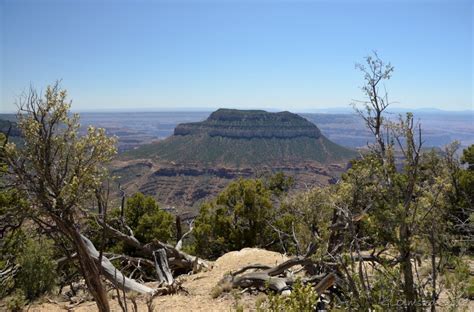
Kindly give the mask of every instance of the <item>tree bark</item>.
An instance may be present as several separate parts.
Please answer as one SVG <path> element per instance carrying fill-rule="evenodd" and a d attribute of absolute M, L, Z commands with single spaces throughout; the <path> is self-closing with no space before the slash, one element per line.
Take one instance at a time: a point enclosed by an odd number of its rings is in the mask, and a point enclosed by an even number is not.
<path fill-rule="evenodd" d="M 403 273 L 404 281 L 403 289 L 406 303 L 406 308 L 408 312 L 416 311 L 416 293 L 414 287 L 414 281 L 412 267 L 411 259 L 410 236 L 408 226 L 404 220 L 400 228 L 400 238 L 401 242 L 400 251 L 400 261 L 402 273 Z"/>
<path fill-rule="evenodd" d="M 89 255 L 100 267 L 103 274 L 105 278 L 111 282 L 117 287 L 124 290 L 137 292 L 141 294 L 151 294 L 155 291 L 153 289 L 145 285 L 139 283 L 134 280 L 129 278 L 124 275 L 117 269 L 113 265 L 107 257 L 102 256 L 102 261 L 103 262 L 99 263 L 99 253 L 89 239 L 83 235 L 81 235 L 81 239 L 82 239 Z"/>
<path fill-rule="evenodd" d="M 163 283 L 167 285 L 172 285 L 174 281 L 173 277 L 169 268 L 165 250 L 164 249 L 160 249 L 154 252 L 153 252 L 155 263 L 156 270 L 160 283 Z"/>
<path fill-rule="evenodd" d="M 57 225 L 61 231 L 63 233 L 71 240 L 78 256 L 81 271 L 89 291 L 93 297 L 100 312 L 106 312 L 110 311 L 107 294 L 100 278 L 100 271 L 96 263 L 90 253 L 82 236 L 74 227 L 71 222 L 70 225 L 58 218 L 54 218 Z"/>

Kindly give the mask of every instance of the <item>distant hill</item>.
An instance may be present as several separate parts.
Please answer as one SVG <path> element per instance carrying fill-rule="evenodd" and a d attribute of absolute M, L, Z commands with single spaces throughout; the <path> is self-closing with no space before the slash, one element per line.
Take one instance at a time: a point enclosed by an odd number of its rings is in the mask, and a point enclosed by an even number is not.
<path fill-rule="evenodd" d="M 245 110 L 219 109 L 211 114 L 205 121 L 179 124 L 174 131 L 174 135 L 162 141 L 145 145 L 124 154 L 126 158 L 149 158 L 164 161 L 170 161 L 182 164 L 197 164 L 211 166 L 229 166 L 234 167 L 268 165 L 295 164 L 301 162 L 311 162 L 326 163 L 346 160 L 356 156 L 355 152 L 332 142 L 322 135 L 317 126 L 301 116 L 286 111 L 284 112 L 272 113 L 260 110 Z"/>

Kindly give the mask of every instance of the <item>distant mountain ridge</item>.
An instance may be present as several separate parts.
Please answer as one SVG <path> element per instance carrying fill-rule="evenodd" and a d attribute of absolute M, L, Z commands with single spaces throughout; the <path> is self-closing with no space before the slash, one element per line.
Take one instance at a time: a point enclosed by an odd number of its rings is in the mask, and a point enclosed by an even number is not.
<path fill-rule="evenodd" d="M 272 113 L 261 110 L 248 110 L 220 109 L 212 113 L 205 121 L 180 124 L 175 128 L 174 135 L 162 141 L 142 146 L 137 149 L 125 153 L 125 157 L 142 158 L 152 158 L 184 164 L 194 163 L 202 165 L 221 165 L 230 167 L 290 164 L 295 165 L 302 162 L 311 162 L 326 163 L 336 161 L 348 160 L 356 155 L 354 151 L 335 144 L 322 135 L 317 126 L 301 116 L 286 111 L 284 112 Z"/>

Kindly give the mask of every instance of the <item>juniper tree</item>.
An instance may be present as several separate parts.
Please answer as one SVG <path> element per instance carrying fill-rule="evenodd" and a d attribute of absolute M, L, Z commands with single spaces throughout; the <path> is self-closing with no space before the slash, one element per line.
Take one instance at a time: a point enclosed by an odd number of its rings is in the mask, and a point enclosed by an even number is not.
<path fill-rule="evenodd" d="M 79 136 L 79 115 L 69 113 L 71 103 L 66 98 L 67 94 L 57 83 L 47 88 L 43 98 L 33 88 L 19 102 L 18 125 L 23 137 L 23 143 L 20 148 L 13 143 L 7 143 L 4 149 L 4 156 L 11 179 L 16 183 L 16 188 L 26 194 L 30 209 L 30 217 L 38 225 L 51 232 L 57 232 L 71 244 L 78 256 L 79 266 L 89 290 L 95 300 L 100 311 L 109 311 L 109 306 L 107 296 L 100 278 L 101 271 L 88 251 L 80 231 L 82 221 L 87 214 L 90 201 L 95 195 L 107 174 L 104 164 L 116 153 L 115 139 L 107 136 L 104 129 L 88 128 L 85 135 Z"/>

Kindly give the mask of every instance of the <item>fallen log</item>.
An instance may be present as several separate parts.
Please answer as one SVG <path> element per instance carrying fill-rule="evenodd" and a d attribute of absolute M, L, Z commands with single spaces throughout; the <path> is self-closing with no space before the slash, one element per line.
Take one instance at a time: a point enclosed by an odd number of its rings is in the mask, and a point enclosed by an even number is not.
<path fill-rule="evenodd" d="M 167 260 L 164 249 L 157 251 L 158 258 L 160 263 L 159 265 L 161 270 L 159 274 L 164 274 L 164 278 L 166 282 L 164 286 L 159 287 L 155 289 L 149 287 L 125 276 L 122 272 L 115 267 L 108 258 L 103 255 L 100 260 L 100 254 L 90 240 L 82 234 L 80 234 L 88 253 L 101 269 L 101 271 L 105 278 L 113 284 L 116 288 L 127 291 L 131 291 L 152 296 L 172 294 L 184 290 L 180 284 L 181 283 L 176 283 L 172 276 L 167 264 Z"/>
<path fill-rule="evenodd" d="M 245 288 L 254 287 L 260 289 L 265 288 L 274 291 L 283 295 L 289 295 L 291 292 L 292 286 L 296 281 L 295 277 L 288 273 L 288 269 L 298 265 L 306 266 L 312 263 L 311 259 L 304 257 L 295 257 L 273 267 L 269 267 L 265 265 L 255 264 L 244 267 L 235 272 L 228 274 L 220 281 L 220 285 L 230 283 L 232 288 Z M 301 281 L 304 285 L 310 283 L 315 285 L 315 291 L 321 294 L 331 287 L 335 285 L 336 281 L 336 276 L 332 273 L 315 275 L 306 278 L 302 278 Z M 261 270 L 262 271 L 246 272 L 251 269 Z"/>
<path fill-rule="evenodd" d="M 110 281 L 115 287 L 129 291 L 133 291 L 142 294 L 154 294 L 155 290 L 145 285 L 141 284 L 136 281 L 125 276 L 120 270 L 116 269 L 107 257 L 102 256 L 101 261 L 99 259 L 99 253 L 93 244 L 88 238 L 81 234 L 81 237 L 87 250 L 87 251 L 101 269 L 101 271 L 106 279 Z"/>

